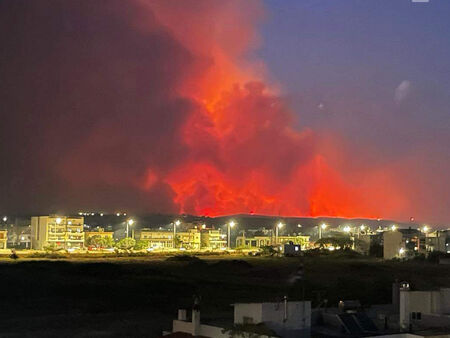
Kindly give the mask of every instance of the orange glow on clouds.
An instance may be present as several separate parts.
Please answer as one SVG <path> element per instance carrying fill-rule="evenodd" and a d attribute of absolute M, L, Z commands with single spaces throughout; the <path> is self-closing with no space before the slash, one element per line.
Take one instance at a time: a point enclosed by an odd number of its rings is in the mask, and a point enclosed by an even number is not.
<path fill-rule="evenodd" d="M 189 154 L 183 162 L 163 175 L 162 180 L 170 186 L 174 193 L 174 201 L 179 207 L 180 212 L 212 216 L 236 213 L 248 213 L 290 216 L 317 216 L 376 217 L 395 216 L 406 204 L 405 200 L 397 193 L 393 183 L 394 177 L 378 172 L 368 172 L 364 179 L 360 180 L 335 163 L 334 159 L 346 155 L 331 142 L 319 141 L 320 136 L 308 129 L 298 129 L 294 127 L 295 119 L 294 114 L 281 98 L 274 95 L 274 85 L 265 83 L 265 68 L 259 60 L 248 61 L 244 56 L 260 44 L 257 32 L 258 26 L 265 16 L 261 3 L 256 1 L 224 1 L 220 2 L 202 1 L 142 2 L 154 11 L 157 17 L 182 44 L 205 63 L 206 67 L 183 80 L 178 89 L 180 94 L 193 100 L 196 104 L 195 112 L 187 119 L 182 131 L 184 142 Z M 149 187 L 155 183 L 157 177 L 150 168 L 144 186 Z M 387 185 L 391 188 L 381 191 L 380 187 Z"/>

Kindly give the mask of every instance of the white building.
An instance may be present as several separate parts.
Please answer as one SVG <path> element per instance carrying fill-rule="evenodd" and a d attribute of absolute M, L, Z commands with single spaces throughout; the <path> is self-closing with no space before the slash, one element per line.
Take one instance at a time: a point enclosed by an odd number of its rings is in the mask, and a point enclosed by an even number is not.
<path fill-rule="evenodd" d="M 284 301 L 272 303 L 240 303 L 234 304 L 234 328 L 239 328 L 242 330 L 249 328 L 253 325 L 264 325 L 273 334 L 263 335 L 265 334 L 253 335 L 252 337 L 268 338 L 273 337 L 309 337 L 311 326 L 311 301 L 298 301 L 292 302 L 285 300 Z M 167 337 L 178 332 L 189 334 L 193 336 L 198 336 L 216 338 L 230 338 L 229 328 L 224 328 L 200 323 L 200 310 L 192 310 L 192 319 L 188 321 L 186 310 L 178 310 L 178 319 L 173 321 L 173 328 L 171 333 L 166 333 Z"/>
<path fill-rule="evenodd" d="M 450 288 L 445 288 L 435 291 L 411 291 L 407 283 L 404 282 L 400 290 L 400 317 L 399 315 L 400 327 L 403 330 L 408 331 L 412 329 L 429 328 L 450 327 Z"/>

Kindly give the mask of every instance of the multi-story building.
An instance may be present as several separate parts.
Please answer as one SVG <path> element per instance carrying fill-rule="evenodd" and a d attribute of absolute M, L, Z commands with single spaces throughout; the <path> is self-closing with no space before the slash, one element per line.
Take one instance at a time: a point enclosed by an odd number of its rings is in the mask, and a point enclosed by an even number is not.
<path fill-rule="evenodd" d="M 180 231 L 176 232 L 175 239 L 172 231 L 164 230 L 142 229 L 140 233 L 139 239 L 141 240 L 148 241 L 149 245 L 149 248 L 159 249 L 163 249 L 182 248 L 192 250 L 199 250 L 201 247 L 201 232 L 196 228 L 185 231 Z"/>
<path fill-rule="evenodd" d="M 425 239 L 426 245 L 426 250 L 429 252 L 435 251 L 440 252 L 450 253 L 450 231 L 446 230 L 441 230 L 443 231 L 436 231 L 429 233 L 428 232 Z"/>
<path fill-rule="evenodd" d="M 310 236 L 297 235 L 295 236 L 279 236 L 276 238 L 272 236 L 259 236 L 247 237 L 245 235 L 236 237 L 236 248 L 245 248 L 254 249 L 277 244 L 282 245 L 292 242 L 294 244 L 300 245 L 302 250 L 308 249 L 309 245 L 309 240 Z"/>
<path fill-rule="evenodd" d="M 84 245 L 84 218 L 75 216 L 65 216 L 52 215 L 48 216 L 40 216 L 32 217 L 31 222 L 31 235 L 32 249 L 41 250 L 48 246 L 54 246 L 65 249 L 78 248 L 82 248 Z"/>
<path fill-rule="evenodd" d="M 174 244 L 173 235 L 173 231 L 158 230 L 146 229 L 142 229 L 140 233 L 139 239 L 141 240 L 148 241 L 149 248 L 160 249 L 172 249 Z"/>
<path fill-rule="evenodd" d="M 7 244 L 8 236 L 7 238 L 8 232 L 5 228 L 4 230 L 0 230 L 0 249 L 5 249 L 7 248 Z"/>
<path fill-rule="evenodd" d="M 426 252 L 425 239 L 425 234 L 420 231 L 420 230 L 408 228 L 409 229 L 398 229 L 386 231 L 383 234 L 383 259 L 401 258 L 405 258 L 413 256 L 416 254 L 424 253 Z"/>
<path fill-rule="evenodd" d="M 176 233 L 176 241 L 175 246 L 178 247 L 193 250 L 199 250 L 201 247 L 201 232 L 196 228 L 192 229 L 190 229 L 186 231 Z"/>
<path fill-rule="evenodd" d="M 201 248 L 204 249 L 223 249 L 227 247 L 227 236 L 220 231 L 221 230 L 211 229 L 202 229 L 201 234 Z"/>

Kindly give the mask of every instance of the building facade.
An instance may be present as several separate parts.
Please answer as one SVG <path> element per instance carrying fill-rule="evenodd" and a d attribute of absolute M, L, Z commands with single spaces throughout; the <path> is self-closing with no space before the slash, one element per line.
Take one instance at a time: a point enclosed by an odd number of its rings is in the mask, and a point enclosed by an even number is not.
<path fill-rule="evenodd" d="M 203 229 L 201 232 L 201 248 L 204 249 L 209 249 L 213 250 L 222 249 L 226 249 L 227 245 L 227 236 L 220 231 L 221 230 L 209 229 Z"/>
<path fill-rule="evenodd" d="M 236 239 L 236 248 L 256 249 L 277 244 L 282 245 L 292 242 L 293 244 L 300 245 L 302 250 L 305 250 L 309 248 L 309 236 L 303 236 L 299 235 L 295 236 L 279 236 L 276 238 L 272 236 L 258 236 L 248 237 L 244 236 L 238 236 Z"/>
<path fill-rule="evenodd" d="M 183 248 L 191 250 L 197 250 L 201 249 L 201 232 L 196 228 L 192 229 L 190 229 L 186 231 L 176 233 L 176 239 L 175 244 L 176 248 Z"/>
<path fill-rule="evenodd" d="M 407 331 L 414 329 L 444 327 L 450 327 L 450 288 L 441 288 L 440 290 L 430 291 L 411 291 L 408 283 L 404 283 L 400 289 L 400 308 L 399 323 L 402 330 Z"/>
<path fill-rule="evenodd" d="M 383 234 L 383 258 L 386 259 L 401 258 L 405 258 L 412 257 L 417 254 L 422 254 L 426 253 L 426 247 L 425 234 L 418 230 L 409 228 L 410 229 L 402 229 L 385 231 Z"/>
<path fill-rule="evenodd" d="M 37 216 L 31 218 L 31 239 L 32 249 L 42 250 L 50 246 L 63 249 L 82 248 L 84 247 L 85 236 L 84 231 L 84 218 L 76 216 L 72 217 L 68 216 L 49 215 L 51 216 Z"/>
<path fill-rule="evenodd" d="M 444 231 L 435 231 L 427 234 L 425 240 L 426 246 L 426 250 L 429 252 L 441 252 L 450 253 L 450 231 L 446 230 L 442 230 Z"/>
<path fill-rule="evenodd" d="M 0 249 L 6 249 L 7 247 L 8 236 L 8 232 L 5 228 L 4 230 L 0 230 Z"/>
<path fill-rule="evenodd" d="M 155 249 L 172 249 L 174 244 L 173 235 L 172 231 L 157 230 L 149 229 L 142 229 L 140 233 L 139 239 L 148 242 L 148 247 Z"/>

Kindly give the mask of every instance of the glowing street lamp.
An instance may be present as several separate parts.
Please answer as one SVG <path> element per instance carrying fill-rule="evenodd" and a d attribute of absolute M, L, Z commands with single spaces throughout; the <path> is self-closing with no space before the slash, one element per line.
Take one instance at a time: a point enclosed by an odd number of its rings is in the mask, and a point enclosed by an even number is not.
<path fill-rule="evenodd" d="M 343 230 L 344 232 L 349 233 L 350 233 L 351 229 L 350 226 L 345 226 Z"/>
<path fill-rule="evenodd" d="M 2 220 L 4 221 L 2 222 L 7 222 L 7 218 L 8 220 L 7 216 L 4 216 Z"/>
<path fill-rule="evenodd" d="M 425 225 L 426 226 L 423 226 L 422 230 L 425 234 L 426 233 L 429 231 L 429 227 Z"/>
<path fill-rule="evenodd" d="M 227 238 L 228 244 L 228 249 L 231 249 L 231 228 L 232 228 L 237 224 L 233 221 L 230 221 L 228 224 L 227 231 L 228 229 L 228 234 Z"/>
<path fill-rule="evenodd" d="M 136 222 L 132 219 L 128 219 L 130 220 L 127 220 L 126 225 L 126 236 L 128 239 L 129 235 L 129 227 L 134 226 L 132 225 Z"/>
<path fill-rule="evenodd" d="M 173 248 L 175 249 L 176 244 L 175 246 L 176 231 L 176 227 L 180 225 L 181 223 L 181 221 L 180 220 L 176 220 L 173 224 Z"/>
<path fill-rule="evenodd" d="M 323 223 L 318 227 L 319 229 L 319 239 L 323 238 L 322 237 L 322 231 L 324 231 L 327 227 L 328 226 L 324 223 Z"/>
<path fill-rule="evenodd" d="M 391 230 L 394 231 L 396 231 L 397 227 L 395 224 L 391 226 Z"/>
<path fill-rule="evenodd" d="M 360 230 L 363 231 L 367 228 L 366 227 L 363 223 L 360 227 Z"/>
<path fill-rule="evenodd" d="M 285 225 L 281 222 L 279 222 L 276 227 L 276 233 L 275 240 L 275 244 L 280 244 L 278 243 L 279 229 L 280 229 Z"/>

